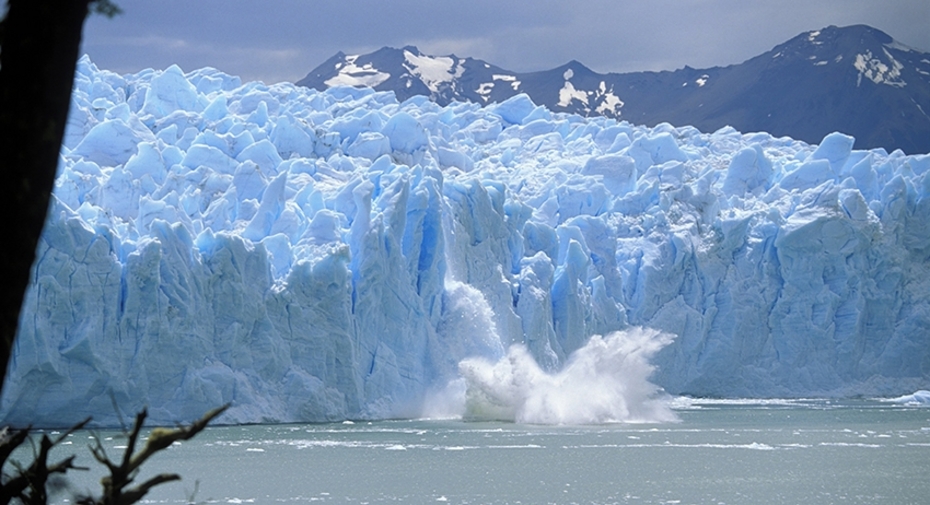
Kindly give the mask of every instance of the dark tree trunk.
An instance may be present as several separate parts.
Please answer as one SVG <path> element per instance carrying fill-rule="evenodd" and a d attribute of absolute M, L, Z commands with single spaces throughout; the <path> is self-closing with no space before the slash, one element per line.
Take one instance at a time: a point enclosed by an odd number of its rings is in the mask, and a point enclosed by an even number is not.
<path fill-rule="evenodd" d="M 8 0 L 8 10 L 0 31 L 0 210 L 0 328 L 0 392 L 3 386 L 17 330 L 19 315 L 35 255 L 36 245 L 45 221 L 70 103 L 70 98 L 83 27 L 91 0 Z"/>

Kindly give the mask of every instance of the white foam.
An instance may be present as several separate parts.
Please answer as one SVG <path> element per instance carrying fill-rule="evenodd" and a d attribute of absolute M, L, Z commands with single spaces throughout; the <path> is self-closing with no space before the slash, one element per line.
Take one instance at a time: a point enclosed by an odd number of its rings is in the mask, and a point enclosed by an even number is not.
<path fill-rule="evenodd" d="M 671 341 L 671 337 L 654 330 L 633 328 L 603 336 L 596 336 L 571 356 L 562 370 L 552 374 L 543 372 L 523 345 L 512 345 L 506 356 L 496 363 L 481 359 L 465 359 L 458 368 L 467 382 L 465 418 L 477 420 L 499 420 L 543 424 L 586 424 L 616 422 L 660 422 L 673 421 L 677 418 L 664 400 L 658 398 L 659 389 L 647 380 L 654 368 L 649 364 L 650 357 Z"/>

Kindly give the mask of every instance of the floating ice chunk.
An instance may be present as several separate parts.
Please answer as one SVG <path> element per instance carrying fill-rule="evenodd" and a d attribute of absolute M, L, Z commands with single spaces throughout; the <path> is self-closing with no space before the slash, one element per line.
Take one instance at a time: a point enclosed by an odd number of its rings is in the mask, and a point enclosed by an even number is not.
<path fill-rule="evenodd" d="M 924 390 L 918 390 L 912 394 L 890 399 L 889 401 L 906 405 L 925 406 L 930 406 L 930 391 Z"/>

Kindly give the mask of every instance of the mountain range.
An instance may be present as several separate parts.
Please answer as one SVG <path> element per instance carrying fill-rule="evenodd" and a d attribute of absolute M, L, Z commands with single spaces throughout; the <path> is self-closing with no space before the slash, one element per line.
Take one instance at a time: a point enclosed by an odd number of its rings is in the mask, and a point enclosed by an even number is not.
<path fill-rule="evenodd" d="M 836 130 L 856 137 L 856 149 L 900 149 L 908 154 L 930 153 L 930 53 L 905 46 L 880 30 L 864 25 L 841 27 L 832 26 L 799 35 L 765 53 L 735 65 L 705 69 L 684 68 L 672 71 L 599 74 L 575 60 L 550 70 L 523 73 L 510 71 L 478 59 L 425 55 L 412 45 L 399 49 L 386 47 L 365 55 L 336 54 L 296 83 L 319 91 L 338 85 L 369 86 L 379 91 L 393 91 L 400 101 L 421 94 L 444 106 L 454 101 L 485 103 L 501 102 L 521 92 L 553 111 L 579 114 L 583 116 L 602 115 L 652 127 L 664 121 L 678 126 L 692 125 L 703 131 L 714 131 L 728 125 L 744 132 L 761 131 L 814 143 Z"/>

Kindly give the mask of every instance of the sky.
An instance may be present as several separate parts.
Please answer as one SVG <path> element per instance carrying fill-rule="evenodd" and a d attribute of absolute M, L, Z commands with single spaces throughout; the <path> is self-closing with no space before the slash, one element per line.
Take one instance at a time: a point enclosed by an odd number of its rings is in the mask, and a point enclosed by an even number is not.
<path fill-rule="evenodd" d="M 425 54 L 478 58 L 515 72 L 551 69 L 574 59 L 600 73 L 672 70 L 688 65 L 697 69 L 738 64 L 802 33 L 832 25 L 866 24 L 882 30 L 904 44 L 930 53 L 930 1 L 922 0 L 398 0 L 114 0 L 124 12 L 112 19 L 95 14 L 86 23 L 82 48 L 99 68 L 125 74 L 149 68 L 162 69 L 176 63 L 185 71 L 210 66 L 244 79 L 268 83 L 299 80 L 335 53 L 364 54 L 385 46 L 415 45 Z"/>

